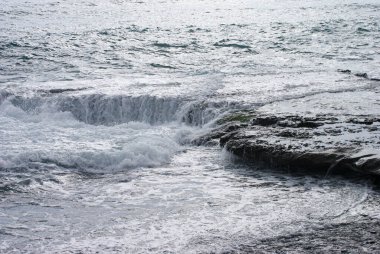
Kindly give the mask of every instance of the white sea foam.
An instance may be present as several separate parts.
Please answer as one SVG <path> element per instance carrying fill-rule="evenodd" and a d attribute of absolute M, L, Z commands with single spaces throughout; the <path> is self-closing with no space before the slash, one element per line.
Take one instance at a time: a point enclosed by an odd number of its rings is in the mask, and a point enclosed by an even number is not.
<path fill-rule="evenodd" d="M 365 214 L 371 216 L 378 214 L 378 199 L 373 204 L 368 200 L 374 197 L 370 189 L 363 185 L 342 181 L 309 177 L 298 178 L 263 170 L 253 170 L 245 165 L 233 164 L 221 158 L 218 149 L 202 147 L 188 150 L 174 156 L 170 165 L 147 170 L 138 170 L 117 174 L 111 174 L 104 178 L 83 180 L 74 177 L 58 176 L 63 183 L 58 186 L 46 186 L 46 195 L 39 205 L 24 204 L 18 210 L 5 209 L 5 215 L 11 214 L 8 225 L 16 228 L 27 213 L 28 217 L 23 226 L 27 230 L 33 230 L 33 237 L 40 240 L 29 244 L 33 250 L 45 253 L 67 253 L 74 252 L 95 253 L 101 251 L 115 253 L 222 253 L 232 249 L 238 244 L 251 244 L 262 239 L 304 232 L 328 223 L 336 223 L 354 220 L 357 214 Z M 26 242 L 21 240 L 16 243 L 18 247 L 25 248 Z M 29 231 L 12 229 L 22 235 L 27 235 Z M 2 248 L 8 250 L 13 247 L 5 244 Z"/>
<path fill-rule="evenodd" d="M 7 167 L 26 166 L 30 163 L 52 163 L 60 166 L 81 169 L 95 169 L 108 171 L 139 167 L 149 167 L 161 165 L 170 161 L 171 156 L 180 149 L 176 139 L 177 135 L 173 125 L 168 124 L 154 127 L 146 123 L 136 122 L 131 122 L 113 126 L 90 125 L 79 121 L 69 112 L 58 112 L 47 108 L 37 114 L 28 113 L 15 106 L 9 101 L 5 101 L 0 107 L 0 133 L 2 142 L 0 160 L 0 167 Z M 182 130 L 177 125 L 176 130 Z"/>
<path fill-rule="evenodd" d="M 147 95 L 143 96 L 110 95 L 98 94 L 86 94 L 74 95 L 66 94 L 54 96 L 55 95 L 46 95 L 39 93 L 35 93 L 31 95 L 22 94 L 17 96 L 9 94 L 2 100 L 5 105 L 10 103 L 19 109 L 13 109 L 18 112 L 24 111 L 30 113 L 37 114 L 43 117 L 46 112 L 69 112 L 79 121 L 95 125 L 113 125 L 135 121 L 158 125 L 170 122 L 182 122 L 188 125 L 198 126 L 202 126 L 211 122 L 223 113 L 240 105 L 238 103 L 220 102 L 208 102 L 201 99 L 191 101 L 185 98 L 179 97 L 160 97 Z"/>
<path fill-rule="evenodd" d="M 71 94 L 44 95 L 40 93 L 35 93 L 28 96 L 7 94 L 3 98 L 0 107 L 0 122 L 2 143 L 0 159 L 0 166 L 4 168 L 26 166 L 37 163 L 53 164 L 61 167 L 88 170 L 99 170 L 107 172 L 129 168 L 144 167 L 155 167 L 169 162 L 173 154 L 181 150 L 181 146 L 187 143 L 199 132 L 204 132 L 207 128 L 201 129 L 195 126 L 202 126 L 213 121 L 219 115 L 232 106 L 228 103 L 187 102 L 179 98 L 165 98 L 146 95 L 137 97 L 95 94 Z"/>
<path fill-rule="evenodd" d="M 153 1 L 55 0 L 2 0 L 1 4 L 0 79 L 0 105 L 0 253 L 30 253 L 215 253 L 238 252 L 241 246 L 250 246 L 262 238 L 284 236 L 337 222 L 345 223 L 378 216 L 379 198 L 364 185 L 328 179 L 297 178 L 256 171 L 241 165 L 218 160 L 220 149 L 205 147 L 187 148 L 185 143 L 232 105 L 224 102 L 247 104 L 252 107 L 270 102 L 313 95 L 317 107 L 322 101 L 328 102 L 322 111 L 343 113 L 352 102 L 348 93 L 341 110 L 334 95 L 327 101 L 324 92 L 353 91 L 363 88 L 371 89 L 379 83 L 341 72 L 336 69 L 351 69 L 352 73 L 365 72 L 371 77 L 379 77 L 380 63 L 378 48 L 380 41 L 377 18 L 380 9 L 379 0 L 323 0 L 319 1 L 269 0 L 238 1 L 234 0 Z M 363 105 L 377 112 L 373 106 L 379 93 L 360 93 L 364 101 L 355 106 L 355 112 L 361 114 Z M 77 173 L 71 168 L 98 172 L 127 171 L 96 177 Z M 342 246 L 355 246 L 348 240 Z M 317 243 L 305 243 L 313 249 Z M 295 109 L 304 110 L 301 102 Z"/>

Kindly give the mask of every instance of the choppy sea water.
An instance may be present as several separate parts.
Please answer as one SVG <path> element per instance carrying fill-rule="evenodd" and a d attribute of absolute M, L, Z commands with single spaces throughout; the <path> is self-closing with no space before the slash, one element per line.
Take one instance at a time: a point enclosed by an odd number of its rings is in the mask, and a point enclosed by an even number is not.
<path fill-rule="evenodd" d="M 133 1 L 105 0 L 63 1 L 35 0 L 29 1 L 3 0 L 0 10 L 0 252 L 61 253 L 127 252 L 132 253 L 214 253 L 231 252 L 264 239 L 274 239 L 296 233 L 309 232 L 330 225 L 359 222 L 364 218 L 379 219 L 378 192 L 365 180 L 348 180 L 333 177 L 303 176 L 282 173 L 237 160 L 217 147 L 194 147 L 189 144 L 189 140 L 208 131 L 219 117 L 232 110 L 257 108 L 272 102 L 345 91 L 366 93 L 378 83 L 337 72 L 337 69 L 349 69 L 355 72 L 366 72 L 371 77 L 380 77 L 380 4 L 376 1 L 251 1 Z"/>

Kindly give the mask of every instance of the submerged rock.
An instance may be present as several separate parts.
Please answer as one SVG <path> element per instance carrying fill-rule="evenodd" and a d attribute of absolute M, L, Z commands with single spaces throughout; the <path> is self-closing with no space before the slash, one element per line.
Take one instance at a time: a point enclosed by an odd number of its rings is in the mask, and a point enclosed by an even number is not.
<path fill-rule="evenodd" d="M 380 245 L 378 241 L 380 234 L 380 222 L 375 219 L 365 218 L 354 222 L 327 225 L 319 228 L 308 229 L 308 232 L 300 232 L 288 235 L 264 239 L 254 242 L 249 245 L 240 246 L 238 250 L 230 252 L 232 253 L 280 253 L 313 253 L 380 253 Z"/>
<path fill-rule="evenodd" d="M 350 74 L 352 74 L 357 77 L 367 79 L 371 81 L 380 81 L 380 78 L 374 77 L 369 77 L 369 75 L 367 73 L 363 72 L 357 73 L 353 73 L 351 70 L 347 69 L 338 69 L 337 71 L 341 73 Z"/>

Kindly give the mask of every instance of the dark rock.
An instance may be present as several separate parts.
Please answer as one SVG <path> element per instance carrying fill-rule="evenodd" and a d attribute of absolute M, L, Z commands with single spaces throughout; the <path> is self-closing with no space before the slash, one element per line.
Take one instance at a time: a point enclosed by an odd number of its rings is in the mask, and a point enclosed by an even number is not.
<path fill-rule="evenodd" d="M 358 73 L 354 74 L 355 76 L 360 77 L 367 79 L 368 79 L 368 74 L 366 73 Z"/>
<path fill-rule="evenodd" d="M 368 172 L 376 175 L 380 175 L 380 158 L 367 158 L 369 159 L 362 160 L 358 160 L 356 163 L 356 167 L 358 170 Z"/>
<path fill-rule="evenodd" d="M 196 145 L 204 145 L 212 141 L 213 140 L 220 139 L 224 136 L 228 134 L 230 135 L 240 128 L 247 127 L 247 124 L 245 124 L 238 122 L 232 122 L 223 125 L 215 129 L 211 132 L 201 136 L 191 141 L 191 144 Z"/>
<path fill-rule="evenodd" d="M 370 78 L 367 73 L 363 72 L 364 73 L 353 73 L 353 75 L 359 77 L 367 79 L 373 81 L 380 81 L 380 78 Z M 348 69 L 338 69 L 337 71 L 341 73 L 352 74 L 352 71 Z"/>
<path fill-rule="evenodd" d="M 264 239 L 253 242 L 248 245 L 242 245 L 236 250 L 229 252 L 230 253 L 298 253 L 380 253 L 380 245 L 377 238 L 380 236 L 380 221 L 373 219 L 361 219 L 361 220 L 349 223 L 332 224 L 324 226 L 320 228 L 311 228 L 303 232 L 299 232 L 288 235 Z"/>
<path fill-rule="evenodd" d="M 311 121 L 301 121 L 298 125 L 297 127 L 302 128 L 302 127 L 307 128 L 316 128 L 323 125 L 323 123 L 316 122 L 314 121 L 315 122 Z"/>
<path fill-rule="evenodd" d="M 252 120 L 251 124 L 253 125 L 268 126 L 277 124 L 279 120 L 276 116 L 267 116 L 265 117 L 258 117 Z"/>
<path fill-rule="evenodd" d="M 350 74 L 351 72 L 351 70 L 347 69 L 338 69 L 337 71 L 342 73 L 346 73 Z"/>
<path fill-rule="evenodd" d="M 225 145 L 226 149 L 234 154 L 244 158 L 268 163 L 272 166 L 287 166 L 298 168 L 303 168 L 313 170 L 320 170 L 324 173 L 327 173 L 331 166 L 335 165 L 337 161 L 345 158 L 345 155 L 331 151 L 332 152 L 307 152 L 297 151 L 297 146 L 274 145 L 274 144 L 261 141 L 262 142 L 246 142 L 242 140 L 236 140 L 232 139 L 227 141 Z M 343 164 L 334 168 L 340 170 L 351 169 L 351 164 Z"/>
<path fill-rule="evenodd" d="M 354 118 L 349 118 L 347 122 L 356 124 L 360 124 L 371 125 L 376 121 L 376 119 L 366 118 L 362 119 Z"/>
<path fill-rule="evenodd" d="M 293 130 L 287 130 L 281 131 L 275 135 L 282 137 L 286 137 L 299 138 L 309 138 L 311 137 L 308 132 L 305 132 Z"/>
<path fill-rule="evenodd" d="M 201 144 L 213 139 L 219 139 L 219 144 L 235 155 L 251 160 L 266 163 L 271 165 L 297 169 L 297 168 L 316 171 L 325 174 L 350 174 L 355 172 L 380 176 L 380 159 L 378 155 L 365 152 L 367 148 L 376 149 L 380 148 L 376 142 L 380 137 L 380 132 L 376 122 L 377 118 L 366 117 L 362 118 L 357 118 L 348 117 L 339 119 L 332 116 L 305 117 L 296 115 L 282 115 L 278 116 L 265 114 L 261 115 L 256 113 L 250 124 L 243 124 L 236 122 L 224 125 L 216 129 L 209 134 L 198 139 L 197 144 Z M 374 131 L 367 131 L 368 125 L 375 126 Z"/>

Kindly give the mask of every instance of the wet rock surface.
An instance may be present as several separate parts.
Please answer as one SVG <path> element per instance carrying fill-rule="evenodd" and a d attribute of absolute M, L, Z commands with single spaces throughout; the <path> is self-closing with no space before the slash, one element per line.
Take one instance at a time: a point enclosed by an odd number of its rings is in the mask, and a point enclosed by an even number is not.
<path fill-rule="evenodd" d="M 373 101 L 371 111 L 364 107 L 354 112 L 354 102 L 339 106 L 345 96 L 349 98 L 348 94 L 327 94 L 335 104 L 327 108 L 323 114 L 322 110 L 311 112 L 307 110 L 300 110 L 299 104 L 303 104 L 301 109 L 315 109 L 318 104 L 318 97 L 299 100 L 283 103 L 279 103 L 250 112 L 239 112 L 225 117 L 226 122 L 209 134 L 193 142 L 196 144 L 209 143 L 217 139 L 220 145 L 230 152 L 240 157 L 277 166 L 317 171 L 323 174 L 350 174 L 354 172 L 376 176 L 380 176 L 380 116 L 371 112 L 379 105 L 377 97 L 372 98 Z M 244 121 L 227 121 L 231 119 L 244 119 Z M 347 107 L 343 113 L 343 106 Z M 376 91 L 374 96 L 378 95 Z"/>
<path fill-rule="evenodd" d="M 220 138 L 220 144 L 225 147 L 229 151 L 236 155 L 247 158 L 267 162 L 276 165 L 322 170 L 326 173 L 336 171 L 352 170 L 365 173 L 374 174 L 380 174 L 380 160 L 376 150 L 380 145 L 380 122 L 376 120 L 370 125 L 362 124 L 360 119 L 345 121 L 340 121 L 327 116 L 312 118 L 307 118 L 299 116 L 287 116 L 283 117 L 265 116 L 260 115 L 253 118 L 251 123 L 246 127 L 239 128 L 236 131 L 227 133 Z M 267 125 L 269 117 L 274 122 L 270 125 Z M 362 122 L 369 122 L 365 118 Z"/>
<path fill-rule="evenodd" d="M 283 236 L 276 238 L 267 239 L 251 244 L 253 245 L 242 246 L 239 250 L 225 253 L 311 253 L 380 253 L 380 245 L 378 241 L 380 234 L 380 222 L 377 220 L 363 220 L 357 222 L 332 225 L 327 226 L 304 233 L 294 234 L 287 236 Z"/>
<path fill-rule="evenodd" d="M 369 77 L 369 75 L 367 73 L 363 72 L 354 72 L 348 69 L 338 69 L 337 71 L 341 73 L 350 74 L 351 74 L 357 77 L 366 79 L 372 81 L 380 81 L 380 78 L 374 77 Z"/>

